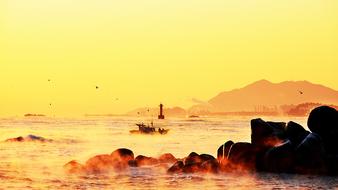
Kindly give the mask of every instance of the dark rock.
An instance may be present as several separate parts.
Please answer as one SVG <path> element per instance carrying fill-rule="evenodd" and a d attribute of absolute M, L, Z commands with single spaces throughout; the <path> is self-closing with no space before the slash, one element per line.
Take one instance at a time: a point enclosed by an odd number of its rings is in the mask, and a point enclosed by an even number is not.
<path fill-rule="evenodd" d="M 200 167 L 200 170 L 205 173 L 218 173 L 220 170 L 220 165 L 216 159 L 211 159 L 213 160 L 209 160 L 202 163 Z"/>
<path fill-rule="evenodd" d="M 184 165 L 182 169 L 183 173 L 194 173 L 201 172 L 201 167 L 202 163 L 200 162 L 197 162 L 193 163 L 189 163 Z"/>
<path fill-rule="evenodd" d="M 177 162 L 177 160 L 171 153 L 167 153 L 162 155 L 158 158 L 158 161 L 161 163 L 173 163 Z"/>
<path fill-rule="evenodd" d="M 6 142 L 23 142 L 24 140 L 25 139 L 21 136 L 15 138 L 11 138 L 4 141 Z"/>
<path fill-rule="evenodd" d="M 236 143 L 232 145 L 229 152 L 228 159 L 231 165 L 231 167 L 234 167 L 234 169 L 247 170 L 256 170 L 257 151 L 253 145 L 249 143 L 239 142 L 241 143 Z"/>
<path fill-rule="evenodd" d="M 295 168 L 297 173 L 310 174 L 323 174 L 328 173 L 327 168 L 325 162 L 325 153 L 321 138 L 318 134 L 312 133 L 311 132 L 304 140 L 296 149 L 295 152 L 295 158 L 296 168 Z"/>
<path fill-rule="evenodd" d="M 134 155 L 132 151 L 128 149 L 124 148 L 121 148 L 116 150 L 111 153 L 111 156 L 114 160 L 126 163 L 129 163 L 127 162 L 134 159 Z"/>
<path fill-rule="evenodd" d="M 202 161 L 202 160 L 199 154 L 198 154 L 194 152 L 193 152 L 189 154 L 188 157 L 187 156 L 184 160 L 184 165 L 194 164 L 197 163 L 201 163 Z"/>
<path fill-rule="evenodd" d="M 312 110 L 309 116 L 308 121 L 307 123 L 309 128 L 313 133 L 317 133 L 322 138 L 324 145 L 325 150 L 327 154 L 336 155 L 338 155 L 338 149 L 336 146 L 338 143 L 338 111 L 335 109 L 328 106 L 322 106 L 316 108 Z"/>
<path fill-rule="evenodd" d="M 301 143 L 310 132 L 306 130 L 300 125 L 292 121 L 289 121 L 287 125 L 285 131 L 287 139 L 293 144 L 291 145 L 297 146 Z"/>
<path fill-rule="evenodd" d="M 34 135 L 29 135 L 25 137 L 20 136 L 15 138 L 12 138 L 8 139 L 4 142 L 52 142 L 52 139 L 47 139 L 43 137 Z"/>
<path fill-rule="evenodd" d="M 140 155 L 136 157 L 135 160 L 137 164 L 137 166 L 144 166 L 155 165 L 159 163 L 157 159 L 154 158 L 141 155 Z"/>
<path fill-rule="evenodd" d="M 97 155 L 87 160 L 85 167 L 86 171 L 90 172 L 91 173 L 98 173 L 107 172 L 115 168 L 116 165 L 117 167 L 118 162 L 114 161 L 114 160 L 111 155 L 105 154 L 101 155 Z"/>
<path fill-rule="evenodd" d="M 72 161 L 71 161 L 64 165 L 64 170 L 65 168 L 66 172 L 71 174 L 80 173 L 85 171 L 84 168 L 84 166 L 76 161 L 74 160 Z"/>
<path fill-rule="evenodd" d="M 279 122 L 266 122 L 259 118 L 251 120 L 251 142 L 254 146 L 271 147 L 275 146 L 282 143 L 285 138 L 285 123 Z"/>
<path fill-rule="evenodd" d="M 281 145 L 272 148 L 266 152 L 264 159 L 264 168 L 263 170 L 271 172 L 286 173 L 292 173 L 294 172 L 295 160 L 295 153 L 294 149 L 296 148 L 294 146 L 289 140 Z"/>
<path fill-rule="evenodd" d="M 183 172 L 184 163 L 181 161 L 177 161 L 175 164 L 170 167 L 167 171 L 169 173 L 179 173 Z"/>
<path fill-rule="evenodd" d="M 220 146 L 217 151 L 217 158 L 220 163 L 225 159 L 227 159 L 227 158 L 230 148 L 234 143 L 233 141 L 227 141 L 227 142 Z"/>
<path fill-rule="evenodd" d="M 216 158 L 211 155 L 207 154 L 202 154 L 200 155 L 199 155 L 202 163 L 203 162 L 212 160 L 216 160 Z"/>
<path fill-rule="evenodd" d="M 131 167 L 138 167 L 137 161 L 135 160 L 130 160 L 129 162 L 128 160 L 128 165 Z"/>

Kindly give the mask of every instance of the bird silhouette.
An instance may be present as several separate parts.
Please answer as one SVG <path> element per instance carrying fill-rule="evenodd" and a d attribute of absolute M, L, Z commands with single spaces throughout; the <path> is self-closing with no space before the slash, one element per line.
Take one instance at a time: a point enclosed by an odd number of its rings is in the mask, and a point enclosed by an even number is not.
<path fill-rule="evenodd" d="M 301 91 L 298 92 L 302 95 L 304 93 Z"/>
<path fill-rule="evenodd" d="M 99 89 L 99 86 L 94 87 L 97 89 Z"/>

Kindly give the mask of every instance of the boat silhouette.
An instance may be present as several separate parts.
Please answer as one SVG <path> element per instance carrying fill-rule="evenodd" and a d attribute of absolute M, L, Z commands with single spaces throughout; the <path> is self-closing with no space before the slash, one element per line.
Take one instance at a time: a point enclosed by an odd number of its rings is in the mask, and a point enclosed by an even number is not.
<path fill-rule="evenodd" d="M 169 131 L 169 129 L 158 128 L 154 127 L 153 122 L 151 122 L 150 126 L 149 124 L 147 125 L 143 123 L 137 123 L 136 125 L 138 126 L 138 130 L 130 130 L 130 133 L 133 134 L 157 134 L 164 135 L 168 133 Z"/>

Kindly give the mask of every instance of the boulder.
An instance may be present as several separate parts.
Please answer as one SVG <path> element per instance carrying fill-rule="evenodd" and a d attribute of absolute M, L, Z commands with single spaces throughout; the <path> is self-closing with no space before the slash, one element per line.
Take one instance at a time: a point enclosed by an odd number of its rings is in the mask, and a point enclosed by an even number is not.
<path fill-rule="evenodd" d="M 308 126 L 311 131 L 312 132 L 318 134 L 322 139 L 326 153 L 332 155 L 338 155 L 338 150 L 336 146 L 338 143 L 338 111 L 335 109 L 331 107 L 327 106 L 323 106 L 315 108 L 311 111 L 307 122 Z"/>
<path fill-rule="evenodd" d="M 218 148 L 217 153 L 217 160 L 221 163 L 225 161 L 223 160 L 227 160 L 227 158 L 229 151 L 231 147 L 234 143 L 233 141 L 228 141 L 226 142 Z"/>
<path fill-rule="evenodd" d="M 255 146 L 268 147 L 272 147 L 282 143 L 285 139 L 285 126 L 286 124 L 282 122 L 266 122 L 260 118 L 251 120 L 251 143 Z"/>
<path fill-rule="evenodd" d="M 155 165 L 159 163 L 159 161 L 155 158 L 144 156 L 142 155 L 140 155 L 136 157 L 135 160 L 137 164 L 137 166 L 146 166 Z"/>
<path fill-rule="evenodd" d="M 220 170 L 220 165 L 216 159 L 212 159 L 207 161 L 206 161 L 201 164 L 200 169 L 203 173 L 218 173 Z"/>
<path fill-rule="evenodd" d="M 71 161 L 64 165 L 64 169 L 65 169 L 67 173 L 71 174 L 80 173 L 85 171 L 85 169 L 83 165 L 74 160 L 72 161 Z"/>
<path fill-rule="evenodd" d="M 256 170 L 256 166 L 257 156 L 258 152 L 255 146 L 249 143 L 240 142 L 232 145 L 231 147 L 228 155 L 228 159 L 230 163 L 230 167 L 233 169 L 242 170 Z"/>
<path fill-rule="evenodd" d="M 294 150 L 295 148 L 291 141 L 288 141 L 280 145 L 272 148 L 268 150 L 265 154 L 263 164 L 264 164 L 263 169 L 265 171 L 281 173 L 292 173 L 294 172 L 295 160 L 295 152 Z"/>
<path fill-rule="evenodd" d="M 166 153 L 162 155 L 158 158 L 158 161 L 161 163 L 174 163 L 178 160 L 170 153 Z"/>
<path fill-rule="evenodd" d="M 317 134 L 315 133 L 310 133 L 295 150 L 295 167 L 296 173 L 311 174 L 324 174 L 328 173 L 325 161 L 325 157 L 326 157 L 321 137 Z"/>
<path fill-rule="evenodd" d="M 125 163 L 129 163 L 127 162 L 134 159 L 134 155 L 132 151 L 128 149 L 124 148 L 119 148 L 121 149 L 118 149 L 112 152 L 111 155 L 112 159 L 115 159 L 113 160 L 123 162 Z"/>
<path fill-rule="evenodd" d="M 194 164 L 197 163 L 201 163 L 202 161 L 201 157 L 200 156 L 200 155 L 195 152 L 191 152 L 184 160 L 184 165 Z"/>
<path fill-rule="evenodd" d="M 289 121 L 287 125 L 285 130 L 286 136 L 289 141 L 292 145 L 297 146 L 301 143 L 310 132 L 306 130 L 300 125 L 292 121 Z"/>
<path fill-rule="evenodd" d="M 103 154 L 101 155 L 97 155 L 87 160 L 85 166 L 86 171 L 90 172 L 91 173 L 98 173 L 107 172 L 112 170 L 116 168 L 114 167 L 118 167 L 118 162 L 112 158 L 112 156 L 108 154 Z"/>
<path fill-rule="evenodd" d="M 184 165 L 183 161 L 178 161 L 170 167 L 167 171 L 169 173 L 179 173 L 183 172 L 183 169 Z"/>

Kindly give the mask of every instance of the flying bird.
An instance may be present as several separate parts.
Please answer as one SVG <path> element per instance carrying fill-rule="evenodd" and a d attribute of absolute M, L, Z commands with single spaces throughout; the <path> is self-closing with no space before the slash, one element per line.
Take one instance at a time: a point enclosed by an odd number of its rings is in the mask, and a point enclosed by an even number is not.
<path fill-rule="evenodd" d="M 304 93 L 301 91 L 298 92 L 302 95 Z"/>
<path fill-rule="evenodd" d="M 99 86 L 94 87 L 97 89 L 99 89 Z"/>

